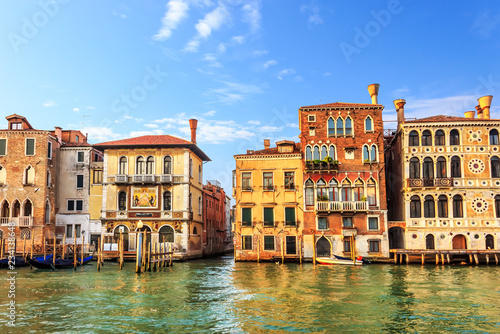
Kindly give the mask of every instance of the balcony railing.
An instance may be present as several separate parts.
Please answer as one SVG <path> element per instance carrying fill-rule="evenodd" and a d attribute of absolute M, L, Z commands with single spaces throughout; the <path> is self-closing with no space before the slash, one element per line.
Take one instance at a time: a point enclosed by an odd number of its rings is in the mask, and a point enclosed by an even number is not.
<path fill-rule="evenodd" d="M 310 161 L 306 161 L 305 166 L 306 171 L 338 171 L 339 169 L 339 163 L 334 161 L 335 162 L 326 162 L 322 161 L 318 162 Z"/>
<path fill-rule="evenodd" d="M 154 183 L 155 179 L 155 175 L 153 174 L 135 174 L 137 175 L 133 175 L 133 183 Z"/>
<path fill-rule="evenodd" d="M 131 175 L 123 174 L 115 175 L 115 184 L 141 183 L 161 183 L 159 184 L 168 183 L 181 183 L 185 181 L 185 179 L 183 175 L 162 174 L 158 175 L 150 174 L 139 174 Z"/>
<path fill-rule="evenodd" d="M 451 178 L 431 178 L 417 179 L 413 179 L 409 178 L 408 180 L 407 178 L 407 183 L 408 187 L 412 188 L 429 187 L 451 187 L 453 184 L 453 179 Z"/>
<path fill-rule="evenodd" d="M 5 226 L 9 225 L 9 222 L 13 223 L 16 226 L 27 227 L 31 227 L 33 224 L 33 217 L 29 216 L 23 216 L 19 217 L 10 217 L 12 218 L 6 217 L 0 217 L 0 226 Z"/>
<path fill-rule="evenodd" d="M 160 175 L 160 183 L 172 183 L 172 175 L 170 174 L 164 174 Z"/>
<path fill-rule="evenodd" d="M 128 183 L 128 175 L 120 174 L 121 175 L 116 175 L 115 178 L 115 183 Z"/>
<path fill-rule="evenodd" d="M 337 212 L 350 211 L 356 212 L 357 211 L 368 211 L 368 201 L 324 201 L 324 202 L 320 201 L 316 203 L 316 211 L 335 211 Z"/>

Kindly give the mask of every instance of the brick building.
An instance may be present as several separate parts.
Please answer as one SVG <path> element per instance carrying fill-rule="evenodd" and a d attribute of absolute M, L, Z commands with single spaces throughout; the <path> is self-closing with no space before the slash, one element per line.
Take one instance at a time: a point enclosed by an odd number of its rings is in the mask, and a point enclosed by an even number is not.
<path fill-rule="evenodd" d="M 225 202 L 226 196 L 224 191 L 221 187 L 219 182 L 215 181 L 208 181 L 206 185 L 203 185 L 202 191 L 203 201 L 203 224 L 204 222 L 202 237 L 204 255 L 212 255 L 223 254 L 226 243 L 226 230 L 225 226 L 226 222 L 226 217 Z"/>
<path fill-rule="evenodd" d="M 299 107 L 300 140 L 303 153 L 304 185 L 304 234 L 305 258 L 312 257 L 315 250 L 317 256 L 344 255 L 348 256 L 359 255 L 370 258 L 389 257 L 387 234 L 387 217 L 383 147 L 384 143 L 382 113 L 384 107 L 377 102 L 378 84 L 368 86 L 372 100 L 372 104 L 338 102 L 327 104 Z"/>

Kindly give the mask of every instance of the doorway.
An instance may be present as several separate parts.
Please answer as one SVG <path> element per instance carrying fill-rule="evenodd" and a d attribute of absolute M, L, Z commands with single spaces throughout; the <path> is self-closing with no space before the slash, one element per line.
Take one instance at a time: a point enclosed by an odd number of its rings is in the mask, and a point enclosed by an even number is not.
<path fill-rule="evenodd" d="M 464 235 L 459 234 L 455 236 L 454 236 L 452 240 L 452 248 L 455 249 L 467 249 L 467 243 L 466 239 Z"/>
<path fill-rule="evenodd" d="M 316 256 L 319 257 L 330 257 L 331 255 L 331 243 L 323 236 L 317 241 L 316 246 Z"/>

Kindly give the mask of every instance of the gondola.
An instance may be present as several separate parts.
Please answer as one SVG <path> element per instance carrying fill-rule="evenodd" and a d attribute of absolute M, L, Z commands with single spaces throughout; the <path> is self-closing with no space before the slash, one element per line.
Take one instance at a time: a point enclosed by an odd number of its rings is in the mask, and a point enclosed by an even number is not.
<path fill-rule="evenodd" d="M 15 261 L 13 261 L 12 266 L 17 268 L 18 267 L 28 266 L 30 264 L 22 257 L 15 257 Z M 9 258 L 7 257 L 8 258 L 0 259 L 0 268 L 8 268 L 9 266 Z M 42 257 L 36 257 L 35 259 L 39 261 L 43 261 L 45 259 Z M 53 255 L 46 255 L 46 259 L 51 259 Z"/>
<path fill-rule="evenodd" d="M 74 267 L 73 259 L 56 259 L 54 262 L 53 259 L 47 259 L 45 260 L 41 259 L 28 260 L 28 263 L 34 267 L 40 269 L 66 269 Z M 77 265 L 84 265 L 88 263 L 92 260 L 93 256 L 87 256 L 81 262 L 81 259 L 77 259 Z"/>

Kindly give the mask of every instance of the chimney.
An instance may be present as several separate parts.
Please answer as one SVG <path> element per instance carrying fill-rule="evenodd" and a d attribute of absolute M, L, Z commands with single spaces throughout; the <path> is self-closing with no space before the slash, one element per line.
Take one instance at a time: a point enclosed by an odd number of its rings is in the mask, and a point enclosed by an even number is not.
<path fill-rule="evenodd" d="M 269 149 L 270 147 L 270 139 L 264 139 L 264 147 L 265 149 Z"/>
<path fill-rule="evenodd" d="M 483 113 L 481 107 L 478 105 L 475 107 L 477 111 L 477 117 L 478 119 L 482 119 L 483 117 Z"/>
<path fill-rule="evenodd" d="M 62 144 L 62 128 L 60 127 L 55 127 L 55 135 L 57 139 L 57 142 L 60 144 Z"/>
<path fill-rule="evenodd" d="M 479 105 L 482 110 L 484 120 L 485 119 L 490 119 L 490 110 L 491 102 L 493 97 L 492 95 L 488 95 L 480 98 L 478 100 Z"/>
<path fill-rule="evenodd" d="M 191 119 L 189 120 L 191 132 L 191 142 L 194 144 L 196 144 L 196 138 L 197 122 L 199 122 L 195 119 Z"/>
<path fill-rule="evenodd" d="M 404 122 L 405 118 L 404 117 L 404 107 L 406 103 L 407 102 L 403 99 L 393 100 L 397 114 L 397 121 L 398 125 Z"/>
<path fill-rule="evenodd" d="M 465 118 L 472 119 L 474 119 L 475 115 L 475 111 L 468 111 L 464 113 Z"/>
<path fill-rule="evenodd" d="M 372 104 L 378 104 L 378 96 L 379 84 L 372 84 L 368 86 L 368 89 L 370 96 L 372 100 Z"/>

